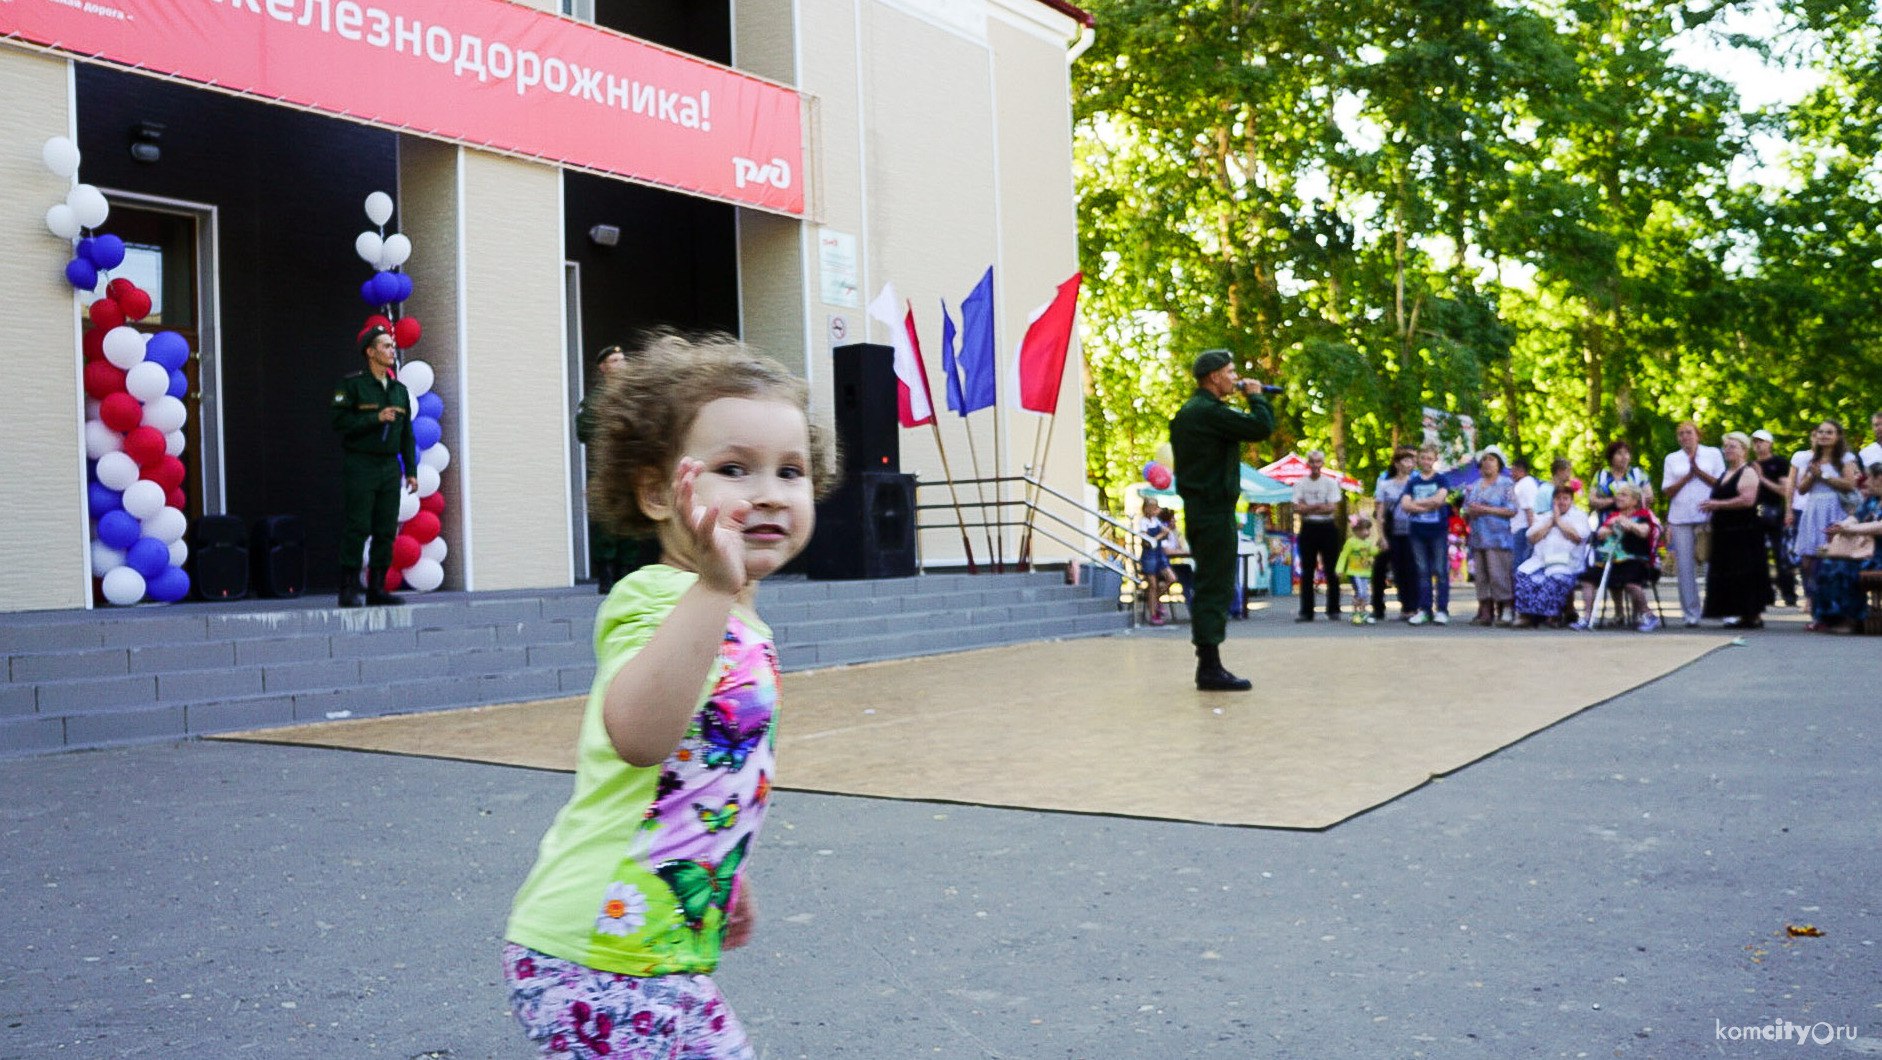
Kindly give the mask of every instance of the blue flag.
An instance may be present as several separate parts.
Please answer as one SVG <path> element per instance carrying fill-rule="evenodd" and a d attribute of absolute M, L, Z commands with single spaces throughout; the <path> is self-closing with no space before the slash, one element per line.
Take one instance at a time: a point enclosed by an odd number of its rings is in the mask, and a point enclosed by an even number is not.
<path fill-rule="evenodd" d="M 946 399 L 948 408 L 966 416 L 965 403 L 955 353 L 955 343 L 956 331 L 953 319 L 949 316 L 944 299 L 941 303 L 941 313 L 943 321 L 942 344 L 942 368 L 946 383 Z"/>
<path fill-rule="evenodd" d="M 961 303 L 962 323 L 961 346 L 957 360 L 963 397 L 960 411 L 963 416 L 974 411 L 992 406 L 996 403 L 993 285 L 993 270 L 990 266 L 975 288 Z"/>

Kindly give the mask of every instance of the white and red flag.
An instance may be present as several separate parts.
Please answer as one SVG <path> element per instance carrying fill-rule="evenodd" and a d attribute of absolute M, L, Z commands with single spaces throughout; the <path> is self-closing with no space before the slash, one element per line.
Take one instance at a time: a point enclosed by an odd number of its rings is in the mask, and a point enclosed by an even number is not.
<path fill-rule="evenodd" d="M 932 423 L 934 419 L 933 403 L 917 337 L 912 305 L 902 300 L 891 282 L 885 284 L 881 292 L 868 306 L 868 314 L 890 328 L 894 371 L 897 378 L 897 407 L 900 427 L 910 428 Z"/>
<path fill-rule="evenodd" d="M 1055 414 L 1075 319 L 1076 304 L 1082 277 L 1081 271 L 1060 284 L 1053 299 L 1033 312 L 1017 352 L 1016 361 L 1020 407 L 1025 410 L 1050 416 Z"/>

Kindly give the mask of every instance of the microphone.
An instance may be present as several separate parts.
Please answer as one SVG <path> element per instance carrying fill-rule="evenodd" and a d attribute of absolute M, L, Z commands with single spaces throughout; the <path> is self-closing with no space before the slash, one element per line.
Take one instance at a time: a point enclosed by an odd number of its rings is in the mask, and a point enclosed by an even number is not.
<path fill-rule="evenodd" d="M 1264 394 L 1279 394 L 1284 392 L 1284 388 L 1278 385 L 1266 384 L 1261 384 L 1260 391 Z"/>

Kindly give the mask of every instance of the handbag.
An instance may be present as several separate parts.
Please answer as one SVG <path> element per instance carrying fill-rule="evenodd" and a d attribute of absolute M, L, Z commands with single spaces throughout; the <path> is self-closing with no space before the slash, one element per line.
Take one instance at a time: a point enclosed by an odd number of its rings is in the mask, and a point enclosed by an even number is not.
<path fill-rule="evenodd" d="M 1876 540 L 1873 535 L 1839 532 L 1832 537 L 1824 553 L 1825 558 L 1858 561 L 1866 561 L 1874 557 Z"/>

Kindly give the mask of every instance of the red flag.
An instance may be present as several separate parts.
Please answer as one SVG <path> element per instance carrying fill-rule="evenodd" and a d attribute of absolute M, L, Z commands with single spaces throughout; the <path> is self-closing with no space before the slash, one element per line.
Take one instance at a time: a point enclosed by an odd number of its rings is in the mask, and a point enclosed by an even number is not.
<path fill-rule="evenodd" d="M 1018 392 L 1022 409 L 1047 415 L 1055 414 L 1075 319 L 1076 304 L 1082 277 L 1081 271 L 1059 285 L 1055 296 L 1050 302 L 1034 312 L 1017 353 Z"/>
<path fill-rule="evenodd" d="M 897 377 L 898 418 L 901 427 L 909 428 L 931 423 L 934 418 L 932 398 L 917 336 L 912 306 L 900 299 L 892 283 L 887 283 L 868 309 L 869 315 L 890 327 L 894 370 Z"/>

